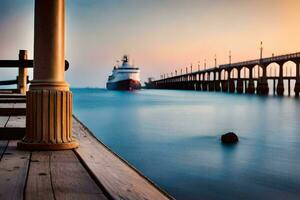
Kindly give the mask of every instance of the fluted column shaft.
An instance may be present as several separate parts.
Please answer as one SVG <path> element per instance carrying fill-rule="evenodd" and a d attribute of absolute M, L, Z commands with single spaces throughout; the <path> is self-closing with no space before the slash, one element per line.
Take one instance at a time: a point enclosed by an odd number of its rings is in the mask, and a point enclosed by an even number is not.
<path fill-rule="evenodd" d="M 34 53 L 34 79 L 27 94 L 26 127 L 26 134 L 22 142 L 18 143 L 18 147 L 22 149 L 39 150 L 56 150 L 71 149 L 77 147 L 78 143 L 73 140 L 72 135 L 72 94 L 69 90 L 68 84 L 64 80 L 64 26 L 65 4 L 65 0 L 36 0 L 35 3 Z"/>

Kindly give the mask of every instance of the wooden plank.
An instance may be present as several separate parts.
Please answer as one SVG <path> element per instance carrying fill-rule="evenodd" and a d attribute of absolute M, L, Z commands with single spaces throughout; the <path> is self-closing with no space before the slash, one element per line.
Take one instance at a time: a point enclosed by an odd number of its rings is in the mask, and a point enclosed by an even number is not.
<path fill-rule="evenodd" d="M 8 120 L 5 126 L 5 127 L 0 128 L 0 140 L 14 140 L 21 139 L 24 137 L 25 133 L 25 129 L 26 125 L 25 123 L 26 117 L 24 116 L 10 116 Z"/>
<path fill-rule="evenodd" d="M 158 200 L 173 199 L 173 198 L 160 189 L 144 176 L 126 162 L 120 158 L 94 137 L 92 135 L 78 120 L 74 118 L 73 123 L 73 133 L 79 142 L 80 146 L 75 150 L 82 161 L 86 165 L 107 191 L 114 199 L 129 199 L 133 200 L 142 199 L 153 199 Z"/>
<path fill-rule="evenodd" d="M 33 200 L 46 199 L 70 199 L 74 200 L 79 199 L 96 199 L 105 200 L 107 199 L 104 195 L 102 191 L 90 177 L 87 172 L 76 157 L 73 151 L 45 151 L 41 152 L 32 152 L 32 154 L 27 184 L 25 192 L 25 198 Z"/>
<path fill-rule="evenodd" d="M 26 115 L 26 108 L 0 108 L 0 116 L 15 116 Z"/>
<path fill-rule="evenodd" d="M 8 80 L 0 81 L 0 84 L 1 86 L 6 85 L 13 85 L 18 83 L 18 80 L 14 79 L 16 80 Z"/>
<path fill-rule="evenodd" d="M 17 141 L 9 141 L 8 146 L 1 160 L 0 165 L 0 199 L 21 200 L 23 199 L 23 191 L 25 186 L 28 168 L 29 164 L 30 152 L 26 151 L 17 151 Z"/>
<path fill-rule="evenodd" d="M 0 128 L 6 127 L 5 126 L 9 118 L 8 116 L 0 116 Z"/>
<path fill-rule="evenodd" d="M 15 89 L 0 89 L 0 94 L 11 94 L 15 92 L 17 90 Z"/>
<path fill-rule="evenodd" d="M 14 103 L 0 103 L 0 109 L 7 108 L 13 108 L 14 107 Z"/>
<path fill-rule="evenodd" d="M 30 165 L 27 182 L 25 192 L 25 199 L 37 200 L 41 199 L 45 199 L 49 200 L 54 199 L 54 194 L 52 188 L 51 182 L 50 161 L 51 152 L 44 151 L 46 152 L 32 152 L 31 160 L 30 161 Z"/>
<path fill-rule="evenodd" d="M 0 103 L 26 103 L 26 98 L 0 98 Z"/>
<path fill-rule="evenodd" d="M 0 162 L 1 160 L 3 155 L 6 148 L 8 144 L 8 140 L 0 140 Z"/>
<path fill-rule="evenodd" d="M 5 128 L 0 128 L 0 140 L 21 140 L 25 135 L 25 128 L 9 127 L 3 127 Z"/>
<path fill-rule="evenodd" d="M 22 128 L 25 128 L 26 126 L 26 116 L 11 116 L 8 121 L 6 125 L 6 127 Z"/>
<path fill-rule="evenodd" d="M 18 68 L 20 66 L 26 66 L 28 68 L 32 68 L 33 66 L 33 60 L 0 60 L 0 68 Z M 69 67 L 69 63 L 66 59 L 65 61 L 65 71 L 67 71 Z"/>
<path fill-rule="evenodd" d="M 52 179 L 53 191 L 54 189 L 56 199 L 70 199 L 74 200 L 76 199 L 80 200 L 85 199 L 96 199 L 105 200 L 107 199 L 103 193 L 103 192 L 97 185 L 90 176 L 86 170 L 79 161 L 73 151 L 56 151 L 52 153 L 50 162 Z"/>
<path fill-rule="evenodd" d="M 74 199 L 72 200 L 81 199 L 100 199 L 107 200 L 102 191 L 91 178 L 88 173 L 84 168 L 76 157 L 73 151 L 39 151 L 37 152 L 32 152 L 30 167 L 28 175 L 28 179 L 25 191 L 25 198 L 33 200 L 46 199 Z"/>
<path fill-rule="evenodd" d="M 11 116 L 26 115 L 26 103 L 1 103 L 0 106 L 0 116 Z"/>
<path fill-rule="evenodd" d="M 14 106 L 12 107 L 17 108 L 25 108 L 26 110 L 26 103 L 16 103 L 12 105 Z"/>
<path fill-rule="evenodd" d="M 0 98 L 26 98 L 26 95 L 22 94 L 0 94 Z"/>

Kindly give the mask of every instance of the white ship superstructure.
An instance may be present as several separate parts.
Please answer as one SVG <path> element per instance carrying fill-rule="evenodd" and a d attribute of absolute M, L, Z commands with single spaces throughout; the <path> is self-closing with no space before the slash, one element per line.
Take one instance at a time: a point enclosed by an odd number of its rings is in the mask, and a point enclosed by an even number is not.
<path fill-rule="evenodd" d="M 121 66 L 115 66 L 112 72 L 112 75 L 109 76 L 107 83 L 107 89 L 114 90 L 134 90 L 139 89 L 141 88 L 140 79 L 140 72 L 139 68 L 135 67 L 134 66 L 129 64 L 129 60 L 127 55 L 124 55 Z"/>

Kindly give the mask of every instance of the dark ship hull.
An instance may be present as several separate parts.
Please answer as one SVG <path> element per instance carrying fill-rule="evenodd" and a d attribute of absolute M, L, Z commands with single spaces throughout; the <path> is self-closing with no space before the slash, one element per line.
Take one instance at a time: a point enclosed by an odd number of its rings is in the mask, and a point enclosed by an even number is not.
<path fill-rule="evenodd" d="M 129 80 L 125 80 L 114 82 L 107 82 L 106 86 L 108 90 L 119 90 L 128 91 L 137 90 L 141 89 L 141 83 L 139 81 L 130 79 Z"/>

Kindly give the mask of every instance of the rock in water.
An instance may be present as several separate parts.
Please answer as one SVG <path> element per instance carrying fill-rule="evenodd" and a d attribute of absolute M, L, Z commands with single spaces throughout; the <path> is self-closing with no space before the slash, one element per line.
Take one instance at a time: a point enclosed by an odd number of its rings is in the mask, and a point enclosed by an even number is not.
<path fill-rule="evenodd" d="M 231 132 L 227 133 L 221 136 L 221 139 L 222 143 L 227 144 L 233 144 L 238 142 L 239 141 L 238 137 L 235 133 Z"/>

